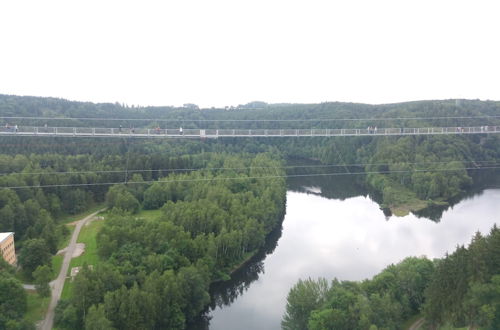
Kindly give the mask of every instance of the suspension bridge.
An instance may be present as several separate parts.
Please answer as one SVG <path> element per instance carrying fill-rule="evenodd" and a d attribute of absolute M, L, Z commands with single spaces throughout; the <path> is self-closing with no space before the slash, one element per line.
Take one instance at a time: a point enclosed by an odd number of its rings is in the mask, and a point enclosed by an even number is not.
<path fill-rule="evenodd" d="M 0 136 L 5 136 L 70 137 L 112 137 L 121 138 L 125 137 L 132 138 L 202 138 L 273 137 L 331 137 L 344 136 L 348 137 L 355 136 L 397 136 L 430 135 L 456 135 L 479 134 L 500 134 L 500 126 L 479 126 L 457 127 L 427 127 L 405 128 L 381 128 L 371 127 L 363 129 L 355 128 L 344 128 L 326 129 L 322 128 L 300 129 L 186 129 L 178 128 L 174 129 L 146 128 L 111 128 L 89 127 L 57 127 L 35 126 L 13 126 L 0 128 Z"/>

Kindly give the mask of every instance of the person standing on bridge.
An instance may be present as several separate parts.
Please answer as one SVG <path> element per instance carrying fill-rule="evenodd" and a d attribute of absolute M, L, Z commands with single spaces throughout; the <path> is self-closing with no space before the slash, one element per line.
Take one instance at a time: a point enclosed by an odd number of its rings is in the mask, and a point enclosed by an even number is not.
<path fill-rule="evenodd" d="M 183 135 L 183 129 L 181 126 L 179 129 L 179 134 L 182 135 Z"/>
<path fill-rule="evenodd" d="M 17 123 L 14 127 L 14 130 L 16 134 L 18 131 L 18 126 Z"/>

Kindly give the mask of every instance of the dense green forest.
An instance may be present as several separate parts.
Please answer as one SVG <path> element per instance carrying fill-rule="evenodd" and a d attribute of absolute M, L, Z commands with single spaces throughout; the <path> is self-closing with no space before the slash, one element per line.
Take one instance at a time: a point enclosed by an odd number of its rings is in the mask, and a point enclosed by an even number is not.
<path fill-rule="evenodd" d="M 285 158 L 310 158 L 331 166 L 334 173 L 365 173 L 351 178 L 359 186 L 368 186 L 381 196 L 380 203 L 397 214 L 403 214 L 437 204 L 442 204 L 466 190 L 472 184 L 471 169 L 494 165 L 500 154 L 500 140 L 496 135 L 376 137 L 371 136 L 347 138 L 243 138 L 197 140 L 187 139 L 163 140 L 66 138 L 58 137 L 14 137 L 0 135 L 0 231 L 15 231 L 18 259 L 23 278 L 37 281 L 51 266 L 51 257 L 69 234 L 63 220 L 67 215 L 79 213 L 104 202 L 110 210 L 97 237 L 99 264 L 92 268 L 85 267 L 75 281 L 71 298 L 60 302 L 56 319 L 60 328 L 92 328 L 92 324 L 104 324 L 106 328 L 162 328 L 183 329 L 208 303 L 208 284 L 228 277 L 232 270 L 262 247 L 266 236 L 279 225 L 283 215 L 285 199 Z M 340 128 L 499 125 L 500 103 L 466 100 L 428 101 L 383 105 L 344 103 L 301 104 L 251 104 L 229 109 L 207 109 L 163 107 L 130 107 L 118 104 L 98 104 L 68 101 L 63 99 L 0 95 L 0 127 L 5 125 L 122 127 L 201 128 Z M 0 327 L 10 324 L 12 328 L 30 327 L 21 317 L 26 309 L 20 284 L 8 266 L 1 266 L 0 281 L 19 292 L 16 310 L 2 313 Z M 440 267 L 421 259 L 413 259 L 395 267 L 432 269 Z M 418 309 L 413 302 L 401 307 L 405 317 L 420 308 L 420 299 Z M 153 219 L 141 215 L 143 210 L 159 210 L 160 216 Z M 338 282 L 333 286 L 341 288 L 351 285 Z M 378 299 L 384 299 L 383 294 L 373 289 L 370 293 L 379 293 Z M 435 118 L 452 116 L 480 118 Z M 346 198 L 355 192 L 342 191 Z M 149 312 L 140 316 L 136 310 Z"/>
<path fill-rule="evenodd" d="M 27 295 L 22 285 L 15 277 L 15 268 L 8 264 L 0 257 L 0 329 L 16 329 L 23 330 L 34 329 L 33 325 L 22 319 L 27 309 Z"/>
<path fill-rule="evenodd" d="M 10 156 L 3 154 L 1 185 L 15 188 L 1 190 L 0 231 L 15 231 L 20 266 L 28 279 L 45 266 L 50 267 L 51 257 L 57 250 L 58 243 L 67 235 L 67 227 L 59 221 L 64 214 L 73 214 L 87 209 L 96 202 L 105 202 L 111 211 L 105 226 L 98 238 L 98 248 L 103 264 L 96 267 L 95 274 L 86 268 L 77 279 L 71 301 L 61 301 L 58 316 L 59 328 L 84 328 L 84 317 L 91 307 L 100 303 L 106 308 L 111 308 L 103 299 L 119 288 L 123 294 L 135 294 L 134 287 L 146 290 L 145 283 L 159 275 L 162 281 L 171 281 L 177 293 L 172 299 L 172 313 L 176 313 L 174 324 L 163 325 L 164 311 L 159 311 L 155 318 L 146 320 L 160 328 L 184 328 L 186 322 L 191 321 L 208 303 L 208 285 L 213 281 L 227 278 L 233 268 L 257 251 L 264 243 L 265 236 L 280 222 L 284 213 L 285 189 L 283 166 L 279 153 L 232 155 L 218 152 L 186 153 L 184 147 L 172 148 L 170 144 L 147 143 L 127 150 L 126 154 L 119 153 L 88 155 L 35 154 Z M 132 216 L 137 210 L 161 209 L 162 216 L 157 222 Z M 125 328 L 120 324 L 131 321 L 112 318 L 119 314 L 106 309 L 112 324 L 119 328 Z M 165 299 L 173 292 L 155 292 L 158 296 L 150 299 Z M 84 289 L 90 296 L 79 293 L 80 283 L 86 283 Z M 258 178 L 271 174 L 276 178 L 263 180 Z M 99 282 L 86 282 L 88 276 Z M 139 319 L 129 329 L 137 328 Z M 95 296 L 92 290 L 99 290 L 99 296 Z M 108 185 L 114 181 L 122 184 Z M 145 322 L 138 327 L 148 327 Z"/>
<path fill-rule="evenodd" d="M 58 312 L 57 325 L 62 328 L 91 328 L 92 322 L 105 323 L 119 329 L 182 329 L 200 313 L 209 302 L 208 287 L 212 281 L 226 278 L 233 269 L 263 246 L 265 237 L 281 220 L 284 213 L 285 184 L 283 178 L 260 180 L 255 178 L 262 174 L 262 167 L 272 167 L 281 173 L 279 160 L 265 154 L 255 156 L 243 155 L 214 155 L 206 166 L 219 169 L 215 172 L 200 170 L 185 174 L 175 174 L 168 177 L 170 183 L 155 182 L 144 189 L 132 184 L 128 186 L 115 186 L 108 191 L 106 199 L 111 211 L 97 237 L 98 251 L 102 262 L 92 270 L 86 267 L 75 280 L 71 298 L 67 301 L 62 301 Z M 161 216 L 156 219 L 133 216 L 139 205 L 146 209 L 161 209 Z M 142 196 L 140 204 L 136 196 Z M 242 171 L 234 168 L 247 169 Z"/>
<path fill-rule="evenodd" d="M 500 229 L 494 226 L 486 237 L 477 232 L 468 247 L 460 246 L 453 253 L 432 261 L 425 258 L 408 257 L 396 265 L 390 265 L 371 279 L 359 282 L 319 279 L 299 280 L 289 292 L 287 299 L 286 312 L 282 320 L 282 329 L 315 329 L 402 329 L 402 324 L 411 316 L 422 313 L 429 328 L 451 325 L 455 327 L 471 326 L 486 329 L 498 329 L 500 325 Z"/>
<path fill-rule="evenodd" d="M 5 123 L 27 125 L 116 127 L 121 126 L 125 127 L 198 128 L 335 128 L 398 127 L 430 127 L 500 125 L 500 103 L 492 101 L 463 100 L 423 101 L 382 105 L 372 105 L 338 102 L 315 104 L 270 104 L 256 102 L 229 109 L 209 109 L 162 107 L 130 107 L 118 104 L 98 104 L 67 101 L 61 99 L 0 95 L 0 113 Z M 469 172 L 475 168 L 496 165 L 496 161 L 500 156 L 500 138 L 493 134 L 478 134 L 469 136 L 417 136 L 395 137 L 311 138 L 224 139 L 215 141 L 191 141 L 185 143 L 186 153 L 197 152 L 201 149 L 255 152 L 267 151 L 268 146 L 275 146 L 286 156 L 318 159 L 325 164 L 363 164 L 360 170 L 367 172 L 364 183 L 382 195 L 382 206 L 392 210 L 397 215 L 403 215 L 432 205 L 445 203 L 468 188 L 472 180 Z M 29 138 L 22 140 L 5 137 L 4 152 L 16 155 L 20 148 L 37 152 L 49 149 L 38 141 L 34 145 Z M 104 141 L 83 140 L 78 143 L 72 140 L 58 138 L 58 152 L 74 152 L 78 150 L 94 153 L 97 145 Z M 47 144 L 53 146 L 54 138 L 46 138 Z M 131 145 L 141 143 L 133 141 L 127 141 Z M 127 148 L 125 141 L 121 149 Z M 38 117 L 32 119 L 18 117 Z"/>

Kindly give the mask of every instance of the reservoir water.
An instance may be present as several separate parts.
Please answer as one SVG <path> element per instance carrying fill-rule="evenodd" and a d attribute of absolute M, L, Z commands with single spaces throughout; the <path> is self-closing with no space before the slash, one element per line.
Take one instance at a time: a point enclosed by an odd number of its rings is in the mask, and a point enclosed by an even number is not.
<path fill-rule="evenodd" d="M 334 278 L 341 280 L 362 280 L 373 276 L 392 263 L 396 263 L 409 256 L 426 256 L 430 258 L 441 258 L 448 252 L 452 252 L 457 245 L 468 244 L 476 231 L 486 234 L 495 223 L 500 223 L 500 188 L 480 188 L 447 209 L 429 210 L 418 217 L 412 214 L 404 217 L 389 216 L 350 178 L 297 179 L 289 182 L 286 214 L 281 227 L 269 236 L 266 247 L 244 267 L 233 275 L 230 281 L 212 285 L 212 305 L 208 313 L 209 329 L 214 330 L 251 329 L 278 330 L 284 311 L 288 292 L 298 279 L 324 277 L 330 280 Z"/>

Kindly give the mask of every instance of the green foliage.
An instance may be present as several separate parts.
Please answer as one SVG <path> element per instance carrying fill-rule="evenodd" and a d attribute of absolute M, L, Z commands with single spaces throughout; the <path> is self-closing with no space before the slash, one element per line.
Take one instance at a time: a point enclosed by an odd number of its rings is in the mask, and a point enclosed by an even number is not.
<path fill-rule="evenodd" d="M 500 248 L 500 231 L 496 225 L 491 230 L 488 236 L 484 237 L 477 232 L 468 248 L 460 246 L 452 254 L 448 255 L 437 263 L 435 274 L 426 291 L 426 301 L 424 311 L 426 319 L 433 324 L 440 324 L 449 323 L 455 326 L 466 326 L 470 325 L 477 326 L 487 329 L 497 329 L 500 325 L 500 264 L 499 252 Z"/>
<path fill-rule="evenodd" d="M 108 213 L 104 222 L 99 222 L 102 228 L 97 235 L 97 246 L 100 259 L 94 269 L 84 266 L 72 284 L 73 289 L 69 303 L 59 313 L 62 323 L 73 324 L 77 329 L 85 326 L 89 308 L 96 307 L 92 319 L 105 318 L 113 328 L 126 329 L 149 328 L 184 329 L 186 325 L 194 320 L 209 302 L 208 288 L 211 281 L 218 279 L 220 275 L 228 272 L 252 252 L 263 246 L 265 237 L 280 221 L 284 211 L 285 183 L 281 178 L 266 181 L 249 179 L 259 174 L 252 168 L 273 167 L 279 174 L 281 165 L 279 160 L 268 154 L 254 156 L 242 154 L 237 156 L 215 155 L 205 155 L 209 168 L 237 168 L 241 170 L 211 171 L 196 171 L 186 174 L 172 174 L 168 177 L 175 183 L 155 183 L 144 191 L 143 205 L 151 205 L 157 189 L 162 199 L 156 199 L 155 206 L 164 206 L 155 218 L 143 218 L 140 213 L 134 217 L 116 206 L 121 195 L 128 194 L 134 198 L 125 185 L 112 187 L 107 194 L 108 206 L 114 205 L 113 210 Z"/>
<path fill-rule="evenodd" d="M 325 280 L 311 281 L 300 281 L 289 291 L 286 310 L 282 323 L 282 329 L 399 329 L 403 321 L 423 310 L 425 318 L 430 327 L 480 327 L 486 329 L 498 329 L 500 325 L 500 263 L 498 263 L 498 253 L 500 246 L 500 231 L 495 225 L 485 238 L 477 232 L 468 248 L 459 246 L 454 253 L 434 262 L 424 258 L 410 257 L 395 265 L 390 265 L 370 280 L 366 280 L 361 283 L 334 280 L 330 287 L 326 286 L 326 291 L 314 289 L 316 286 L 325 287 Z"/>
<path fill-rule="evenodd" d="M 103 305 L 98 305 L 97 307 L 94 305 L 89 308 L 88 313 L 85 319 L 85 330 L 113 330 L 111 322 L 106 318 L 104 309 Z"/>
<path fill-rule="evenodd" d="M 321 307 L 326 301 L 329 288 L 327 281 L 324 279 L 319 279 L 316 281 L 309 279 L 305 280 L 299 280 L 290 291 L 287 297 L 286 311 L 281 323 L 282 329 L 293 330 L 298 329 L 296 330 L 306 329 L 311 312 Z"/>
<path fill-rule="evenodd" d="M 14 278 L 10 271 L 7 271 L 5 265 L 0 265 L 0 329 L 5 329 L 11 326 L 14 327 L 14 325 L 18 327 L 24 314 L 27 309 L 27 296 L 21 284 L 18 280 Z"/>
<path fill-rule="evenodd" d="M 42 297 L 46 297 L 50 296 L 51 293 L 49 285 L 52 275 L 52 271 L 50 267 L 46 265 L 41 265 L 43 266 L 38 266 L 34 272 L 33 273 L 33 277 L 35 281 L 35 287 L 37 291 Z"/>
<path fill-rule="evenodd" d="M 76 308 L 67 300 L 59 300 L 55 310 L 54 321 L 55 326 L 61 329 L 65 329 L 69 330 L 81 327 L 78 321 L 78 317 Z"/>
<path fill-rule="evenodd" d="M 111 209 L 115 208 L 132 213 L 138 213 L 140 206 L 139 201 L 135 198 L 133 194 L 128 191 L 125 186 L 121 185 L 117 185 L 110 188 L 106 195 L 106 202 L 107 206 Z"/>
<path fill-rule="evenodd" d="M 84 328 L 88 314 L 90 327 L 101 319 L 106 327 L 123 328 L 127 327 L 181 329 L 207 304 L 207 290 L 209 282 L 224 276 L 263 245 L 265 237 L 279 222 L 284 212 L 285 185 L 283 179 L 257 180 L 254 176 L 284 176 L 279 156 L 315 157 L 325 163 L 350 163 L 367 164 L 363 170 L 370 172 L 365 182 L 380 193 L 384 204 L 393 208 L 403 205 L 410 209 L 427 205 L 427 201 L 453 198 L 472 183 L 466 169 L 472 160 L 492 160 L 500 157 L 499 138 L 494 136 L 365 137 L 344 139 L 321 138 L 301 139 L 282 139 L 143 141 L 55 138 L 47 137 L 42 144 L 39 138 L 2 136 L 0 160 L 0 216 L 0 231 L 15 231 L 17 248 L 21 251 L 19 261 L 28 271 L 47 263 L 44 251 L 54 253 L 65 232 L 58 219 L 65 214 L 75 214 L 105 200 L 114 210 L 97 238 L 100 266 L 82 271 L 75 281 L 75 290 L 70 300 L 58 309 L 58 327 L 76 329 Z M 203 111 L 165 107 L 131 108 L 118 105 L 71 102 L 58 99 L 0 95 L 0 114 L 7 116 L 38 116 L 114 118 L 154 118 L 185 121 L 185 128 L 231 128 L 235 119 L 260 119 L 240 122 L 243 129 L 264 128 L 359 128 L 393 125 L 397 127 L 444 126 L 437 120 L 421 120 L 381 121 L 387 117 L 488 116 L 499 114 L 499 102 L 462 101 L 458 107 L 454 101 L 431 101 L 372 106 L 359 104 L 327 103 L 312 105 L 268 105 L 256 102 L 231 111 L 219 110 Z M 333 282 L 322 305 L 305 322 L 312 328 L 331 327 L 335 320 L 337 328 L 359 327 L 364 329 L 372 327 L 393 328 L 398 319 L 419 310 L 426 298 L 422 293 L 434 268 L 419 258 L 389 267 L 373 280 L 359 284 Z M 437 320 L 462 312 L 459 301 L 466 299 L 472 310 L 461 318 L 494 327 L 496 305 L 481 294 L 493 275 L 491 270 L 500 263 L 498 242 L 478 238 L 478 243 L 466 253 L 459 253 L 449 263 L 457 273 L 464 266 L 468 274 L 457 276 L 452 285 L 460 288 L 452 297 L 451 312 L 436 308 L 433 315 Z M 56 122 L 60 126 L 128 126 L 128 122 L 70 120 Z M 161 208 L 161 217 L 153 220 L 125 214 L 137 212 L 140 208 L 153 210 Z M 372 118 L 368 121 L 316 121 L 317 118 Z M 132 184 L 111 187 L 94 183 L 125 182 Z M 35 239 L 43 254 L 29 253 Z M 446 126 L 464 126 L 461 120 L 447 120 Z M 151 126 L 151 120 L 136 121 L 137 127 Z M 17 125 L 40 125 L 20 118 Z M 193 169 L 192 173 L 176 173 L 175 169 Z M 470 290 L 462 283 L 480 283 Z M 498 120 L 490 117 L 488 125 L 498 124 Z M 468 258 L 469 253 L 490 258 Z M 26 189 L 7 189 L 18 186 L 34 186 Z M 450 271 L 438 270 L 444 276 L 450 276 Z M 485 125 L 478 119 L 470 125 Z M 276 119 L 295 119 L 279 123 Z M 338 300 L 350 308 L 343 309 Z M 171 183 L 152 182 L 160 179 Z M 136 311 L 146 309 L 144 315 Z"/>
<path fill-rule="evenodd" d="M 287 298 L 286 312 L 283 317 L 282 324 L 282 329 L 366 329 L 370 328 L 393 329 L 399 329 L 401 323 L 408 317 L 419 311 L 424 301 L 423 293 L 434 272 L 433 263 L 425 258 L 409 257 L 398 264 L 389 266 L 371 280 L 367 280 L 360 283 L 334 280 L 330 287 L 323 278 L 316 281 L 310 280 L 304 281 L 300 280 L 290 291 Z"/>
<path fill-rule="evenodd" d="M 25 242 L 20 252 L 18 261 L 24 272 L 30 276 L 37 267 L 45 265 L 51 266 L 51 255 L 44 239 L 32 239 Z"/>

